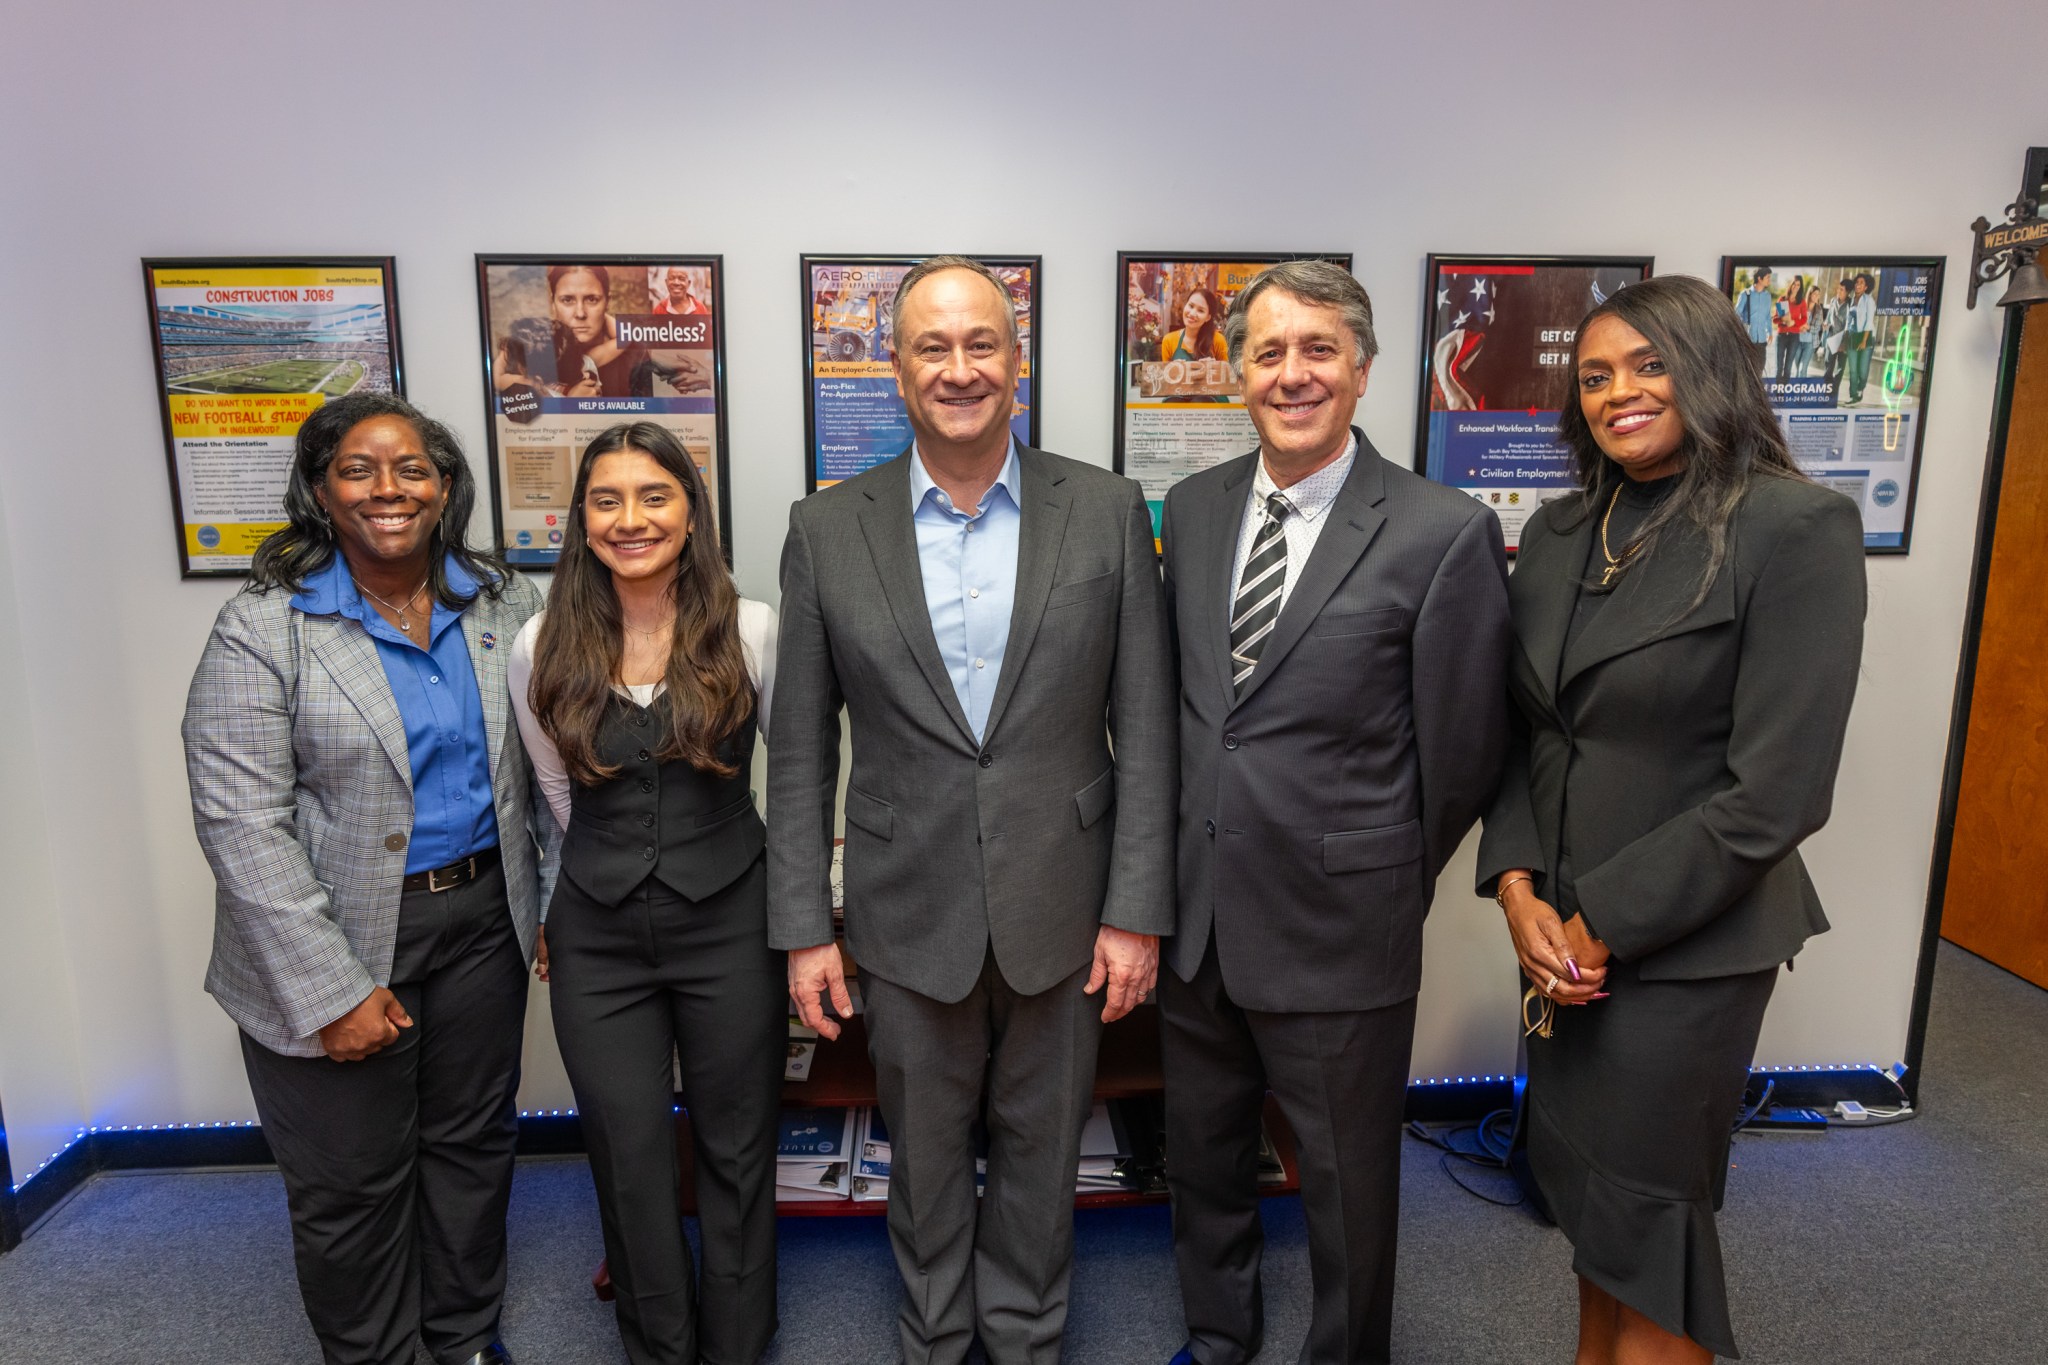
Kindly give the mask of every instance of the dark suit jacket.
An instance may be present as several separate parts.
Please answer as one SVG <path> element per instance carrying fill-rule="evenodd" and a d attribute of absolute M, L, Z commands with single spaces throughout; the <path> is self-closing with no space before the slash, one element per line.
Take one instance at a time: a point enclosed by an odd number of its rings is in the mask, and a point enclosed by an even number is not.
<path fill-rule="evenodd" d="M 1789 960 L 1808 937 L 1829 927 L 1796 846 L 1827 817 L 1860 659 L 1865 600 L 1862 529 L 1854 502 L 1810 482 L 1763 478 L 1748 491 L 1731 521 L 1726 558 L 1701 606 L 1687 611 L 1706 563 L 1704 541 L 1688 525 L 1674 524 L 1567 650 L 1564 643 L 1597 518 L 1574 519 L 1565 500 L 1538 509 L 1523 533 L 1510 595 L 1518 644 L 1509 677 L 1518 712 L 1516 746 L 1480 845 L 1480 891 L 1489 894 L 1500 872 L 1515 866 L 1535 870 L 1543 895 L 1562 846 L 1569 848 L 1578 901 L 1590 925 L 1617 957 L 1653 979 L 1706 978 L 1764 969 Z"/>
<path fill-rule="evenodd" d="M 1194 976 L 1213 926 L 1221 973 L 1235 1003 L 1267 1012 L 1361 1010 L 1399 1003 L 1420 990 L 1422 925 L 1439 871 L 1494 793 L 1508 733 L 1501 679 L 1509 646 L 1502 537 L 1495 514 L 1474 500 L 1385 462 L 1360 433 L 1358 457 L 1241 699 L 1232 699 L 1228 616 L 1238 538 L 1258 455 L 1244 456 L 1185 479 L 1168 495 L 1162 530 L 1168 596 L 1181 672 L 1178 927 L 1166 960 L 1184 980 Z"/>
<path fill-rule="evenodd" d="M 852 727 L 853 757 L 846 799 L 845 890 L 847 943 L 863 970 L 942 1002 L 959 1001 L 974 985 L 991 944 L 1004 979 L 1019 993 L 1038 994 L 1088 963 L 1101 924 L 1154 935 L 1172 930 L 1172 814 L 1175 778 L 1171 668 L 1149 512 L 1138 484 L 1099 468 L 1022 446 L 1019 555 L 1011 628 L 983 744 L 976 744 L 931 630 L 912 518 L 908 453 L 794 505 L 783 559 L 781 620 L 769 765 L 769 913 L 771 945 L 794 949 L 831 940 L 829 872 L 843 701 Z"/>

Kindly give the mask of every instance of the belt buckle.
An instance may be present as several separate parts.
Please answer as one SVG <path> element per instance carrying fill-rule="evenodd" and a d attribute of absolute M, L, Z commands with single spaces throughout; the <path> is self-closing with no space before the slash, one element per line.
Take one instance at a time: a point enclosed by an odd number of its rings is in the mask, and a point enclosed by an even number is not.
<path fill-rule="evenodd" d="M 431 869 L 428 873 L 428 889 L 432 892 L 450 890 L 473 878 L 475 858 L 471 857 L 457 864 L 452 864 L 445 868 Z M 449 873 L 449 880 L 443 884 L 440 879 L 442 872 Z"/>

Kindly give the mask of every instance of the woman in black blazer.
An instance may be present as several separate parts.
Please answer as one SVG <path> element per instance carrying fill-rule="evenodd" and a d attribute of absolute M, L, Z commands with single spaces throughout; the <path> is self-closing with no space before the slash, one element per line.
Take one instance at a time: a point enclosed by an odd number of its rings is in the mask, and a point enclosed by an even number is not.
<path fill-rule="evenodd" d="M 1714 1219 L 1723 1191 L 1730 1132 L 1779 965 L 1828 924 L 1796 847 L 1826 821 L 1860 660 L 1865 591 L 1860 514 L 1854 501 L 1809 481 L 1792 462 L 1752 362 L 1753 349 L 1724 296 L 1697 278 L 1667 276 L 1622 289 L 1581 323 L 1573 359 L 1578 401 L 1565 404 L 1559 431 L 1575 460 L 1581 491 L 1540 507 L 1524 528 L 1509 597 L 1519 648 L 1509 667 L 1517 728 L 1502 789 L 1484 826 L 1479 891 L 1500 901 L 1529 982 L 1528 1159 L 1542 1198 L 1573 1243 L 1580 1286 L 1579 1365 L 1702 1360 L 1735 1353 Z"/>

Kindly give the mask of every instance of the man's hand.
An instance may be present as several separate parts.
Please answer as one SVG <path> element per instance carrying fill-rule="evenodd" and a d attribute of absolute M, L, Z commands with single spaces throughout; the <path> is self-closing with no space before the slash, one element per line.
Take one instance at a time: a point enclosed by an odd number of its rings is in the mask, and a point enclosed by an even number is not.
<path fill-rule="evenodd" d="M 1099 929 L 1091 972 L 1083 993 L 1092 994 L 1108 985 L 1102 1019 L 1106 1023 L 1126 1015 L 1144 999 L 1156 982 L 1158 963 L 1158 939 L 1156 935 L 1138 934 L 1104 925 Z"/>
<path fill-rule="evenodd" d="M 788 990 L 803 1023 L 828 1040 L 836 1040 L 841 1034 L 841 1025 L 828 1016 L 820 1001 L 820 995 L 829 994 L 832 1005 L 842 1019 L 853 1018 L 852 1004 L 845 982 L 843 966 L 836 943 L 828 942 L 818 946 L 788 951 Z"/>
<path fill-rule="evenodd" d="M 412 1027 L 414 1022 L 393 993 L 386 987 L 378 986 L 352 1010 L 319 1030 L 319 1038 L 327 1056 L 336 1061 L 348 1062 L 364 1060 L 397 1040 L 400 1029 Z"/>
<path fill-rule="evenodd" d="M 548 948 L 545 937 L 545 924 L 538 927 L 534 969 L 535 975 L 541 982 L 546 983 L 550 980 L 550 969 Z"/>

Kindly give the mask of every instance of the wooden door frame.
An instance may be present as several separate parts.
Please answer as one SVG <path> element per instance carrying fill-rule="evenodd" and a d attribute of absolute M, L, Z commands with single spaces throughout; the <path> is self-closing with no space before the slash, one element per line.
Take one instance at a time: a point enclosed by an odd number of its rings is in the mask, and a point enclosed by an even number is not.
<path fill-rule="evenodd" d="M 2006 310 L 1988 450 L 1984 470 L 1963 637 L 1937 819 L 1926 906 L 1917 964 L 1904 1060 L 1906 1071 L 1901 1083 L 1911 1103 L 1919 1106 L 1919 1085 L 1948 878 L 1984 616 L 1986 592 L 1994 543 L 2021 343 L 2027 313 L 2042 310 L 2038 326 L 2048 330 L 2048 304 Z"/>

